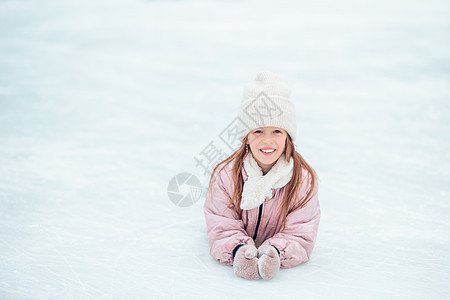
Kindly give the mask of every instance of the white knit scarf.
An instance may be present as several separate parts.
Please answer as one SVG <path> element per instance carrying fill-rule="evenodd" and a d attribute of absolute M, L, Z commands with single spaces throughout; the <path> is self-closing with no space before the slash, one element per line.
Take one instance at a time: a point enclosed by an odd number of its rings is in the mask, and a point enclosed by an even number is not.
<path fill-rule="evenodd" d="M 267 197 L 272 197 L 272 189 L 280 188 L 286 185 L 291 179 L 293 172 L 293 159 L 291 158 L 289 162 L 286 161 L 284 153 L 282 154 L 273 167 L 264 175 L 261 169 L 254 158 L 250 151 L 244 159 L 244 168 L 249 178 L 244 183 L 241 202 L 240 206 L 242 210 L 247 210 L 255 208 L 261 205 Z"/>

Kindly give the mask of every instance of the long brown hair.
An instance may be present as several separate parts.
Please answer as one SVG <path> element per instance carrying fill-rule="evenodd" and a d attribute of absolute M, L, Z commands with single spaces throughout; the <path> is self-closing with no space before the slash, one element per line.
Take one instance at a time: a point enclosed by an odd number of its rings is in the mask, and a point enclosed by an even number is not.
<path fill-rule="evenodd" d="M 284 154 L 287 161 L 289 162 L 291 158 L 294 160 L 293 170 L 293 174 L 291 179 L 285 187 L 286 188 L 283 200 L 278 213 L 278 219 L 283 218 L 282 223 L 282 230 L 285 229 L 286 218 L 289 213 L 298 209 L 305 205 L 309 201 L 317 183 L 318 178 L 316 173 L 312 167 L 307 163 L 299 153 L 295 151 L 295 147 L 289 134 L 287 134 L 285 150 L 282 155 Z M 234 191 L 230 201 L 229 206 L 234 206 L 234 208 L 241 218 L 242 214 L 242 210 L 240 206 L 244 182 L 242 174 L 243 161 L 247 154 L 245 147 L 248 138 L 246 136 L 240 148 L 236 150 L 233 154 L 218 164 L 213 170 L 210 178 L 208 191 L 211 191 L 212 185 L 214 180 L 214 176 L 218 167 L 223 164 L 223 166 L 217 174 L 225 168 L 231 161 L 235 160 L 232 170 L 232 180 L 234 184 Z M 306 195 L 304 196 L 297 203 L 297 194 L 305 179 L 310 187 Z M 303 175 L 302 172 L 303 168 L 307 171 L 307 175 L 302 182 Z"/>

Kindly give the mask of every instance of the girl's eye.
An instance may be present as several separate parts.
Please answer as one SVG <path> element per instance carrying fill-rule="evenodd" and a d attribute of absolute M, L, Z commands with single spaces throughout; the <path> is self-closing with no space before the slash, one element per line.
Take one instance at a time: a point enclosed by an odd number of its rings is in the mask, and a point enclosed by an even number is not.
<path fill-rule="evenodd" d="M 282 132 L 279 130 L 275 130 L 275 132 L 280 133 Z"/>
<path fill-rule="evenodd" d="M 253 133 L 259 133 L 263 131 L 260 130 L 258 130 Z"/>

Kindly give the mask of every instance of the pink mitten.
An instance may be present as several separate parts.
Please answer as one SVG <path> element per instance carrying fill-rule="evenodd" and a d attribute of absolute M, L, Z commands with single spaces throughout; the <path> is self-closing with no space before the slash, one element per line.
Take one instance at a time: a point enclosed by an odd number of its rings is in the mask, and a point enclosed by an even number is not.
<path fill-rule="evenodd" d="M 259 279 L 258 269 L 258 265 L 257 250 L 255 246 L 251 245 L 244 245 L 239 248 L 236 252 L 234 259 L 233 266 L 234 271 L 237 276 L 250 280 Z"/>
<path fill-rule="evenodd" d="M 265 244 L 266 245 L 261 245 L 258 249 L 258 258 L 259 256 L 258 264 L 259 274 L 262 278 L 266 280 L 272 278 L 276 274 L 280 267 L 280 258 L 278 252 L 274 246 L 269 245 Z"/>

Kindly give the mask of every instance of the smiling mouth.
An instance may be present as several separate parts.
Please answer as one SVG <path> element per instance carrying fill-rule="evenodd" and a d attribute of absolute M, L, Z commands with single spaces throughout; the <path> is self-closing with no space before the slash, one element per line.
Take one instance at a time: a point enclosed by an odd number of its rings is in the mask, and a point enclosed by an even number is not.
<path fill-rule="evenodd" d="M 276 149 L 264 150 L 266 149 L 262 150 L 264 149 L 259 149 L 262 154 L 266 156 L 270 156 L 272 154 L 276 151 Z"/>

